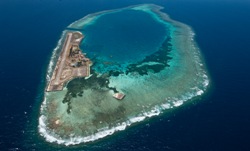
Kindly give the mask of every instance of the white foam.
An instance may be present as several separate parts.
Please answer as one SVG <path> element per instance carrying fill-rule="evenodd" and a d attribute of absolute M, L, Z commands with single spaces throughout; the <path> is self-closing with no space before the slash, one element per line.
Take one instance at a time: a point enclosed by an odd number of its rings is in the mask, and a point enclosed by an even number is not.
<path fill-rule="evenodd" d="M 118 123 L 116 127 L 108 128 L 108 127 L 100 129 L 99 129 L 97 133 L 84 137 L 76 136 L 72 135 L 69 139 L 63 139 L 54 134 L 53 132 L 49 131 L 45 124 L 46 118 L 43 114 L 39 119 L 39 131 L 41 135 L 45 137 L 45 139 L 49 142 L 55 142 L 59 144 L 63 144 L 67 146 L 71 145 L 75 145 L 81 143 L 94 141 L 112 134 L 117 131 L 121 131 L 126 129 L 127 126 L 134 122 L 137 122 L 142 120 L 134 120 L 126 122 L 121 123 Z"/>
<path fill-rule="evenodd" d="M 75 136 L 73 133 L 70 138 L 66 139 L 61 138 L 46 126 L 46 116 L 42 112 L 45 111 L 46 105 L 46 98 L 48 94 L 45 91 L 45 98 L 41 106 L 41 116 L 39 118 L 39 126 L 38 126 L 40 134 L 45 137 L 48 142 L 55 142 L 59 144 L 63 144 L 67 146 L 82 143 L 94 141 L 107 136 L 111 135 L 117 131 L 121 131 L 126 129 L 126 127 L 131 125 L 134 123 L 140 122 L 150 117 L 159 115 L 163 110 L 169 109 L 180 106 L 186 101 L 191 99 L 196 96 L 203 94 L 205 90 L 209 83 L 209 79 L 205 72 L 200 70 L 197 76 L 202 79 L 203 88 L 199 88 L 197 87 L 191 88 L 191 92 L 189 92 L 178 98 L 170 98 L 172 97 L 167 98 L 165 102 L 160 105 L 154 107 L 149 111 L 145 112 L 141 112 L 141 113 L 133 117 L 131 117 L 124 122 L 120 123 L 113 127 L 105 127 L 100 129 L 95 133 L 91 135 L 83 137 L 81 136 Z M 111 87 L 115 87 L 119 89 L 123 89 L 123 88 L 132 86 L 138 82 L 142 83 L 145 79 L 141 78 L 137 78 L 136 76 L 131 77 L 130 75 L 122 75 L 120 76 L 111 78 L 109 86 Z M 66 32 L 64 31 L 61 38 L 58 43 L 57 47 L 54 50 L 52 54 L 51 60 L 49 64 L 47 76 L 48 82 L 54 66 L 55 60 L 57 56 L 58 50 L 62 44 L 62 40 Z M 195 61 L 200 66 L 204 66 L 200 62 L 198 50 L 194 52 L 193 51 L 194 55 Z M 89 16 L 86 16 L 89 17 L 83 24 L 89 24 L 95 20 Z M 193 38 L 196 33 L 190 32 L 190 38 L 193 42 Z M 137 9 L 143 10 L 143 8 L 147 12 L 148 8 L 137 7 Z M 118 81 L 122 81 L 127 84 L 125 85 Z M 70 26 L 75 24 L 79 22 L 74 22 Z M 196 49 L 194 45 L 192 49 Z M 171 66 L 175 66 L 172 63 Z M 157 17 L 159 16 L 154 16 Z"/>
<path fill-rule="evenodd" d="M 119 131 L 125 130 L 127 126 L 129 126 L 133 124 L 134 123 L 140 122 L 150 117 L 159 115 L 161 112 L 161 110 L 169 109 L 175 107 L 182 106 L 183 102 L 190 99 L 195 96 L 200 95 L 205 92 L 201 90 L 196 88 L 192 88 L 196 91 L 192 94 L 188 93 L 183 96 L 182 95 L 182 99 L 181 98 L 167 98 L 165 101 L 170 102 L 174 105 L 172 105 L 169 103 L 164 103 L 160 106 L 156 106 L 153 108 L 148 112 L 144 112 L 136 116 L 129 118 L 126 122 L 118 123 L 117 126 L 110 128 L 106 127 L 98 130 L 98 132 L 94 134 L 87 136 L 83 137 L 77 136 L 72 135 L 69 139 L 63 139 L 58 136 L 47 128 L 45 123 L 46 119 L 45 115 L 41 115 L 39 119 L 39 131 L 41 135 L 45 137 L 45 139 L 49 142 L 55 142 L 59 144 L 63 144 L 67 146 L 70 145 L 74 145 L 82 143 L 91 142 L 105 137 L 111 135 L 116 132 Z M 45 99 L 42 106 L 46 106 L 46 101 Z M 183 100 L 183 98 L 187 99 Z"/>
<path fill-rule="evenodd" d="M 198 92 L 197 90 L 197 95 L 201 95 L 205 92 L 203 90 L 199 90 Z"/>
<path fill-rule="evenodd" d="M 39 119 L 39 124 L 38 128 L 39 126 L 39 131 L 41 135 L 45 137 L 45 139 L 49 142 L 57 142 L 58 144 L 62 144 L 63 142 L 63 141 L 57 138 L 53 135 L 50 135 L 48 130 L 47 129 L 45 122 L 46 121 L 46 117 L 43 115 L 41 115 Z"/>
<path fill-rule="evenodd" d="M 203 86 L 206 88 L 209 84 L 209 80 L 207 75 L 205 74 L 203 74 L 204 81 L 203 82 Z"/>
<path fill-rule="evenodd" d="M 149 112 L 146 112 L 142 114 L 146 117 L 150 117 L 155 116 L 160 114 L 160 112 L 161 112 L 159 107 L 157 106 L 154 108 Z"/>
<path fill-rule="evenodd" d="M 183 100 L 178 100 L 173 102 L 174 107 L 177 107 L 183 104 Z"/>
<path fill-rule="evenodd" d="M 61 47 L 63 39 L 66 33 L 66 31 L 63 31 L 62 35 L 60 39 L 57 44 L 56 49 L 55 47 L 52 53 L 52 54 L 48 67 L 46 77 L 47 82 L 50 81 L 51 75 L 52 77 L 53 68 L 56 62 L 57 55 L 60 47 Z"/>
<path fill-rule="evenodd" d="M 121 123 L 118 123 L 116 127 L 109 128 L 107 127 L 98 130 L 98 132 L 94 134 L 84 137 L 77 136 L 73 136 L 69 139 L 65 139 L 57 138 L 52 136 L 47 132 L 45 133 L 46 129 L 44 123 L 40 123 L 41 126 L 38 128 L 41 128 L 40 132 L 45 134 L 43 134 L 43 135 L 46 139 L 47 140 L 51 142 L 56 142 L 60 144 L 69 145 L 73 145 L 81 143 L 94 141 L 105 137 L 109 135 L 111 135 L 117 131 L 121 131 L 126 129 L 126 127 L 131 125 L 134 123 L 140 122 L 144 120 L 153 116 L 156 116 L 160 114 L 162 109 L 163 110 L 181 106 L 184 102 L 196 96 L 198 96 L 204 93 L 205 92 L 197 87 L 193 87 L 195 88 L 191 88 L 192 92 L 192 93 L 189 92 L 184 95 L 180 98 L 167 98 L 166 101 L 172 103 L 164 103 L 160 106 L 156 106 L 153 108 L 148 112 L 144 112 L 134 117 L 129 118 L 126 122 Z M 121 80 L 126 81 L 126 85 L 132 84 L 140 79 L 136 78 L 133 78 L 129 77 L 130 75 L 124 76 L 126 75 L 123 75 L 116 78 L 122 78 L 118 80 Z M 209 81 L 207 76 L 203 73 L 204 84 L 204 88 L 208 85 Z M 111 82 L 110 86 L 115 86 L 120 87 L 122 86 L 118 86 L 120 82 L 116 82 L 116 80 L 115 80 Z M 54 135 L 53 133 L 50 134 Z M 201 76 L 201 74 L 198 75 Z"/>
<path fill-rule="evenodd" d="M 168 103 L 164 103 L 166 104 L 162 104 L 161 107 L 164 109 L 170 109 L 171 107 L 172 106 Z"/>
<path fill-rule="evenodd" d="M 130 122 L 133 123 L 139 122 L 144 120 L 146 117 L 144 116 L 137 116 L 139 117 L 134 117 L 129 119 Z"/>

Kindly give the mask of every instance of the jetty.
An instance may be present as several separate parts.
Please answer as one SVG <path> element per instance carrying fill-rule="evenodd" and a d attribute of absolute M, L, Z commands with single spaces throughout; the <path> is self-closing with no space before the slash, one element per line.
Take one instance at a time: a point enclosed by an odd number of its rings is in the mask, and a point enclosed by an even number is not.
<path fill-rule="evenodd" d="M 82 52 L 79 47 L 80 44 L 84 36 L 81 32 L 68 32 L 64 41 L 59 58 L 58 59 L 51 78 L 46 90 L 47 92 L 54 91 L 58 91 L 62 90 L 65 84 L 66 83 L 74 78 L 81 77 L 88 77 L 90 74 L 90 67 L 92 63 L 89 58 L 86 57 Z"/>

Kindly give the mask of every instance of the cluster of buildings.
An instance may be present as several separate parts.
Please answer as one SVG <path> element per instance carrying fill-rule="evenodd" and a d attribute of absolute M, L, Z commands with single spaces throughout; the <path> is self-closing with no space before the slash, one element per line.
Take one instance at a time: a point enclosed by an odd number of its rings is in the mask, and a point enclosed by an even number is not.
<path fill-rule="evenodd" d="M 78 67 L 85 66 L 90 64 L 90 59 L 87 58 L 83 55 L 85 54 L 82 54 L 78 44 L 72 44 L 71 48 L 70 49 L 68 57 L 69 57 L 70 65 L 72 67 Z"/>

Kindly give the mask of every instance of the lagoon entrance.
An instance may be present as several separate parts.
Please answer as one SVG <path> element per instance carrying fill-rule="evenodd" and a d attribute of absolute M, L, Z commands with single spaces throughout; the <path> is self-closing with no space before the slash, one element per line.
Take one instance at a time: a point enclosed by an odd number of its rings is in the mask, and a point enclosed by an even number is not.
<path fill-rule="evenodd" d="M 186 25 L 171 19 L 166 14 L 161 12 L 162 7 L 155 5 L 150 5 L 146 4 L 91 14 L 71 24 L 63 33 L 62 38 L 59 42 L 58 47 L 54 52 L 48 70 L 48 83 L 51 81 L 52 73 L 59 58 L 65 36 L 72 30 L 81 32 L 85 37 L 80 45 L 81 50 L 94 63 L 91 67 L 89 76 L 77 78 L 70 81 L 65 85 L 62 91 L 45 92 L 45 96 L 41 109 L 41 115 L 39 119 L 39 129 L 40 133 L 47 141 L 67 145 L 72 145 L 96 140 L 112 134 L 117 131 L 123 130 L 128 126 L 136 122 L 142 121 L 146 118 L 154 116 L 181 105 L 185 102 L 203 94 L 207 88 L 209 83 L 207 72 L 197 46 L 194 40 L 194 34 L 190 27 Z M 117 93 L 126 95 L 122 100 L 118 100 L 112 96 Z"/>

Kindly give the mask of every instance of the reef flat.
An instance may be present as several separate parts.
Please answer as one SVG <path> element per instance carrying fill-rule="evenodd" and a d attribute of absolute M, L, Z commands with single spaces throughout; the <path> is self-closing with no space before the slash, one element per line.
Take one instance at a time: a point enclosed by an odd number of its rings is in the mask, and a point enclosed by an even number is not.
<path fill-rule="evenodd" d="M 44 100 L 41 106 L 39 122 L 39 132 L 47 141 L 67 145 L 72 145 L 96 140 L 112 134 L 117 131 L 125 130 L 126 127 L 136 122 L 142 121 L 146 118 L 158 115 L 163 112 L 179 106 L 185 102 L 203 94 L 209 85 L 209 81 L 202 57 L 198 48 L 194 40 L 194 33 L 190 27 L 182 23 L 170 19 L 168 15 L 160 11 L 162 7 L 151 4 L 145 4 L 120 9 L 104 11 L 89 15 L 69 25 L 62 35 L 57 47 L 54 51 L 48 68 L 47 79 L 48 83 L 50 82 L 55 66 L 62 48 L 62 42 L 65 41 L 65 37 L 71 30 L 82 32 L 85 37 L 80 45 L 81 49 L 93 63 L 90 70 L 90 76 L 73 79 L 66 84 L 61 91 L 44 92 Z M 121 100 L 114 99 L 113 95 L 119 92 L 127 95 Z"/>

